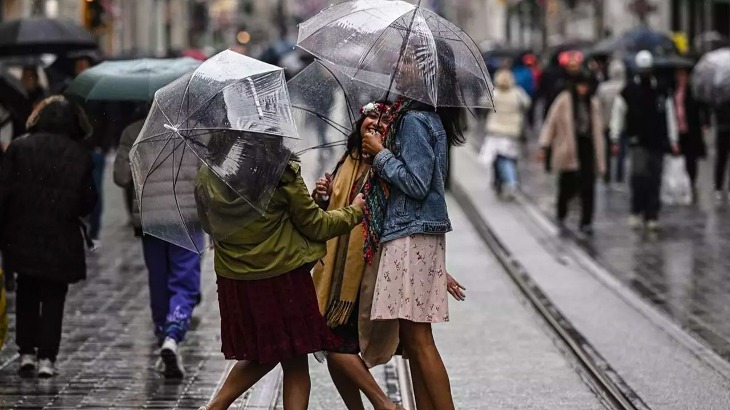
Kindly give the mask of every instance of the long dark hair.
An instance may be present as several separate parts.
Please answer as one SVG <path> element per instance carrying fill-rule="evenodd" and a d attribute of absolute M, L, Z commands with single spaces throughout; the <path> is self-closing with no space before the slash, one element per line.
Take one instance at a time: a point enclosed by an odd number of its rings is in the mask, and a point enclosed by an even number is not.
<path fill-rule="evenodd" d="M 463 134 L 462 119 L 462 109 L 457 107 L 439 107 L 436 111 L 440 117 L 441 121 L 446 132 L 447 140 L 448 144 L 455 146 L 463 145 L 466 141 Z M 455 85 L 456 81 L 456 63 L 453 49 L 447 42 L 441 39 L 437 39 L 435 43 L 440 70 L 439 71 L 439 84 L 450 84 Z M 460 92 L 457 86 L 449 92 Z"/>

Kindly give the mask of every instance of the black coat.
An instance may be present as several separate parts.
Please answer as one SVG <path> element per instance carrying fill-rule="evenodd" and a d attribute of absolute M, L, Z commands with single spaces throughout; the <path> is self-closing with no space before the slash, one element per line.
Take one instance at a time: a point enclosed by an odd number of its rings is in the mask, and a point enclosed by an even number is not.
<path fill-rule="evenodd" d="M 18 138 L 10 144 L 0 169 L 0 248 L 5 268 L 13 272 L 37 276 L 66 283 L 73 283 L 86 278 L 85 245 L 82 230 L 81 218 L 91 213 L 98 199 L 92 178 L 92 161 L 89 152 L 81 143 L 63 135 L 36 133 Z"/>
<path fill-rule="evenodd" d="M 706 157 L 706 146 L 704 139 L 702 127 L 709 124 L 707 109 L 699 102 L 694 97 L 690 86 L 687 85 L 684 102 L 684 106 L 688 130 L 687 134 L 680 134 L 680 147 L 682 154 L 693 157 L 702 158 Z"/>

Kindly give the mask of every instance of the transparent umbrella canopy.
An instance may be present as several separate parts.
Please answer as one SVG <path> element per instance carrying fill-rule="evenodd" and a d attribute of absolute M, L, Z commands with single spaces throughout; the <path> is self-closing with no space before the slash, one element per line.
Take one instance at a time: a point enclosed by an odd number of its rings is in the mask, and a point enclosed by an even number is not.
<path fill-rule="evenodd" d="M 264 213 L 299 137 L 292 115 L 283 69 L 250 58 L 227 49 L 206 61 L 193 72 L 180 78 L 156 92 L 152 108 L 143 128 L 130 153 L 130 158 L 136 193 L 139 200 L 143 229 L 147 233 L 187 249 L 202 252 L 203 248 L 200 221 L 196 210 L 194 194 L 195 177 L 201 165 L 207 167 L 250 207 L 249 218 L 255 219 Z M 242 225 L 247 221 L 238 220 Z"/>
<path fill-rule="evenodd" d="M 695 67 L 693 71 L 691 84 L 692 84 L 695 97 L 702 102 L 714 105 L 730 102 L 730 48 L 721 48 L 704 55 Z"/>
<path fill-rule="evenodd" d="M 352 79 L 380 88 L 386 94 L 404 96 L 437 107 L 458 107 L 493 108 L 492 85 L 484 60 L 478 47 L 470 37 L 455 25 L 427 9 L 403 1 L 369 0 L 353 0 L 329 7 L 300 25 L 297 46 L 332 65 Z"/>
<path fill-rule="evenodd" d="M 294 118 L 302 139 L 297 146 L 297 154 L 310 165 L 303 174 L 306 183 L 310 183 L 327 172 L 332 172 L 346 151 L 347 142 L 355 123 L 360 117 L 360 107 L 383 96 L 382 90 L 358 81 L 354 81 L 335 69 L 330 63 L 318 60 L 308 66 L 287 83 L 290 95 Z"/>

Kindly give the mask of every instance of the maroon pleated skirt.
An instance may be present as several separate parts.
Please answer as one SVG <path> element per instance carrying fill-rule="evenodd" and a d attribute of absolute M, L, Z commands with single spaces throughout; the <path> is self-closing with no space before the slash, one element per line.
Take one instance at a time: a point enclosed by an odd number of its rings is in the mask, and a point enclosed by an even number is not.
<path fill-rule="evenodd" d="M 222 351 L 227 360 L 248 360 L 264 364 L 280 362 L 298 356 L 331 349 L 339 343 L 338 338 L 331 333 L 319 311 L 316 294 L 309 267 L 301 267 L 295 270 L 269 279 L 257 280 L 236 280 L 217 276 L 218 298 L 220 307 Z"/>

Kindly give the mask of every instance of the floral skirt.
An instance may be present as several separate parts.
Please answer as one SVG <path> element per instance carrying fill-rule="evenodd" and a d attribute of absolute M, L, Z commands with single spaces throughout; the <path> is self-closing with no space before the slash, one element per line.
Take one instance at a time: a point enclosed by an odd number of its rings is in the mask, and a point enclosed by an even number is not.
<path fill-rule="evenodd" d="M 301 267 L 288 273 L 264 280 L 236 280 L 217 276 L 218 298 L 220 307 L 222 350 L 226 359 L 233 360 L 248 360 L 264 364 L 269 363 L 276 363 L 302 355 L 330 349 L 340 344 L 338 338 L 331 333 L 319 311 L 314 285 L 310 273 L 309 267 Z"/>
<path fill-rule="evenodd" d="M 429 323 L 444 322 L 449 320 L 447 293 L 447 281 L 445 263 L 445 235 L 431 235 L 417 234 L 384 243 L 375 290 L 371 315 L 371 320 L 404 319 L 416 322 Z"/>

